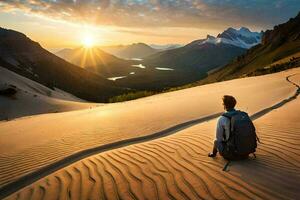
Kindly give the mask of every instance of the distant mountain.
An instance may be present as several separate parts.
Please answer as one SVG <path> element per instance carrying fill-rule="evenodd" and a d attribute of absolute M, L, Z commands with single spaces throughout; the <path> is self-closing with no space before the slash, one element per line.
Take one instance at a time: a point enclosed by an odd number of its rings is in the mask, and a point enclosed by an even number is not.
<path fill-rule="evenodd" d="M 182 47 L 170 50 L 163 51 L 144 58 L 144 64 L 149 66 L 158 67 L 166 67 L 173 68 L 181 72 L 182 80 L 188 80 L 192 81 L 199 80 L 207 75 L 210 71 L 225 65 L 236 57 L 246 52 L 247 48 L 252 45 L 255 45 L 261 41 L 260 33 L 252 32 L 246 28 L 242 28 L 238 30 L 232 29 L 234 28 L 230 28 L 221 33 L 217 37 L 209 36 L 205 39 L 196 40 Z"/>
<path fill-rule="evenodd" d="M 296 17 L 291 19 L 287 22 L 276 26 L 271 30 L 267 30 L 262 36 L 261 44 L 258 45 L 251 48 L 244 54 L 239 56 L 232 62 L 222 68 L 211 74 L 204 80 L 201 82 L 212 82 L 230 79 L 240 77 L 247 76 L 251 74 L 255 74 L 257 70 L 267 69 L 271 70 L 272 66 L 275 66 L 276 64 L 285 62 L 291 60 L 289 59 L 285 59 L 290 57 L 294 60 L 299 57 L 300 51 L 300 12 Z M 289 65 L 292 65 L 297 62 L 290 62 Z"/>
<path fill-rule="evenodd" d="M 80 98 L 91 101 L 103 102 L 107 101 L 109 97 L 123 93 L 124 89 L 118 87 L 111 81 L 106 80 L 104 77 L 88 71 L 72 64 L 58 57 L 44 49 L 36 42 L 32 41 L 24 34 L 11 30 L 0 28 L 0 66 L 8 69 L 18 74 L 26 77 L 32 80 L 42 84 L 50 88 L 58 88 L 74 95 Z"/>
<path fill-rule="evenodd" d="M 69 49 L 64 49 L 56 53 L 56 55 L 72 63 L 73 64 L 77 65 L 106 77 L 122 76 L 131 72 L 132 68 L 131 66 L 135 62 L 122 59 L 105 52 L 101 49 L 97 47 L 92 48 L 88 48 L 80 47 L 81 48 Z"/>
<path fill-rule="evenodd" d="M 135 44 L 127 45 L 109 46 L 105 46 L 99 47 L 102 49 L 107 52 L 120 58 L 127 59 L 142 58 L 158 52 L 158 50 L 151 47 L 144 43 L 133 43 Z"/>
<path fill-rule="evenodd" d="M 237 30 L 233 28 L 229 28 L 222 33 L 220 34 L 216 37 L 210 36 L 208 35 L 206 40 L 205 40 L 201 43 L 207 43 L 218 44 L 222 43 L 224 44 L 228 44 L 239 47 L 248 49 L 249 48 L 258 44 L 262 41 L 261 40 L 262 33 L 255 32 L 251 32 L 248 28 L 243 27 L 238 30 Z"/>
<path fill-rule="evenodd" d="M 160 51 L 167 50 L 169 50 L 181 47 L 184 45 L 178 44 L 167 44 L 163 45 L 155 44 L 150 44 L 149 46 Z"/>

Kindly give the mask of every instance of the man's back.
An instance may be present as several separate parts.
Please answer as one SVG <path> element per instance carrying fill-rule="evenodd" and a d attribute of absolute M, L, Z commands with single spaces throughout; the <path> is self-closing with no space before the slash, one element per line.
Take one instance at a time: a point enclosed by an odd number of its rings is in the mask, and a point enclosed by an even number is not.
<path fill-rule="evenodd" d="M 216 137 L 213 148 L 213 152 L 208 155 L 210 157 L 215 157 L 218 151 L 224 158 L 230 159 L 233 158 L 244 157 L 249 156 L 247 155 L 254 152 L 257 146 L 256 141 L 256 135 L 255 128 L 251 120 L 246 112 L 239 111 L 235 110 L 236 101 L 234 97 L 232 96 L 225 95 L 222 100 L 223 100 L 223 104 L 226 111 L 219 119 L 217 124 L 216 133 Z"/>

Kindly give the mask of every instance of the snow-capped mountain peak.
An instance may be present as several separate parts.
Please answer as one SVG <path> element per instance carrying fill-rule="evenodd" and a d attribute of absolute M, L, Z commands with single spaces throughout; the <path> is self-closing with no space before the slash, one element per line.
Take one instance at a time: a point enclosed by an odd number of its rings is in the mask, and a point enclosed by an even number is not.
<path fill-rule="evenodd" d="M 215 37 L 208 35 L 206 39 L 201 43 L 207 43 L 218 44 L 222 43 L 224 44 L 228 44 L 248 49 L 260 43 L 261 41 L 261 35 L 263 34 L 256 32 L 251 32 L 248 28 L 244 27 L 242 27 L 239 29 L 229 28 L 222 33 Z"/>

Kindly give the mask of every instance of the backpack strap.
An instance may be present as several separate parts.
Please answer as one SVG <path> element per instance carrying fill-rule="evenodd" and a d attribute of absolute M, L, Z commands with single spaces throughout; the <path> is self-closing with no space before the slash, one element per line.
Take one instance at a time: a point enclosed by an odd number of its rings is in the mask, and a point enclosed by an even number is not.
<path fill-rule="evenodd" d="M 261 145 L 261 142 L 258 136 L 257 135 L 256 133 L 256 139 Z"/>
<path fill-rule="evenodd" d="M 233 116 L 237 115 L 240 111 L 238 110 L 236 111 L 232 114 L 226 113 L 226 112 L 221 115 L 229 119 L 230 121 L 230 131 L 233 131 L 233 127 L 231 125 L 231 120 Z"/>
<path fill-rule="evenodd" d="M 232 115 L 231 115 L 227 113 L 224 113 L 221 115 L 229 119 L 230 120 L 229 129 L 229 135 L 228 139 L 225 141 L 229 140 L 229 138 L 230 138 L 232 134 L 231 134 L 233 130 L 232 119 L 233 116 L 237 114 L 238 114 L 239 111 L 236 112 Z M 227 138 L 223 136 L 225 139 Z M 225 130 L 224 133 L 225 135 Z"/>
<path fill-rule="evenodd" d="M 231 161 L 230 160 L 228 161 L 227 162 L 224 166 L 223 169 L 223 171 L 227 171 L 227 167 L 228 168 Z"/>
<path fill-rule="evenodd" d="M 233 117 L 225 113 L 224 113 L 221 115 L 229 119 L 230 120 L 229 129 L 229 136 L 227 140 L 226 136 L 226 132 L 224 131 L 226 131 L 224 128 L 223 137 L 225 142 L 228 142 L 226 141 L 230 138 L 231 134 L 231 117 Z"/>

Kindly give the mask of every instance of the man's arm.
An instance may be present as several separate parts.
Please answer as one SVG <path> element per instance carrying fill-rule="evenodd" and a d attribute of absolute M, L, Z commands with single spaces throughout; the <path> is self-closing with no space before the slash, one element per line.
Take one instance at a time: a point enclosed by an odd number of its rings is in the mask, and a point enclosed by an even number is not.
<path fill-rule="evenodd" d="M 218 142 L 222 142 L 224 137 L 224 118 L 222 115 L 218 120 L 216 130 L 216 139 Z"/>
<path fill-rule="evenodd" d="M 222 124 L 223 123 L 222 120 L 223 117 L 221 116 L 218 120 L 216 128 L 216 137 L 214 141 L 213 151 L 207 155 L 210 157 L 215 157 L 219 149 L 218 148 L 220 147 L 223 140 L 223 134 L 224 130 Z"/>

